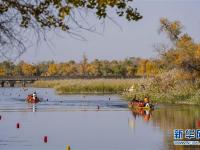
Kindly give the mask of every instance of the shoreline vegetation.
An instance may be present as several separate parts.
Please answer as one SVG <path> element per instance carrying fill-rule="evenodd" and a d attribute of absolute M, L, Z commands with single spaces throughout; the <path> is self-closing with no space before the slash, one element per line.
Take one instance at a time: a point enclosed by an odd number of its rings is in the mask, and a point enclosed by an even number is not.
<path fill-rule="evenodd" d="M 120 94 L 124 92 L 130 88 L 132 86 L 136 79 L 67 79 L 65 80 L 44 81 L 36 81 L 33 85 L 33 87 L 50 88 L 54 88 L 57 94 Z"/>
<path fill-rule="evenodd" d="M 200 105 L 200 99 L 199 101 L 200 93 L 199 87 L 200 85 L 200 80 L 190 81 L 192 80 L 186 80 L 182 81 L 175 79 L 177 78 L 176 74 L 176 70 L 168 73 L 162 74 L 156 77 L 147 78 L 127 79 L 69 79 L 65 80 L 45 81 L 36 81 L 33 85 L 33 87 L 48 88 L 54 88 L 57 94 L 118 94 L 128 101 L 129 100 L 136 96 L 140 100 L 144 98 L 145 96 L 149 96 L 151 100 L 155 103 L 159 103 L 182 104 L 196 104 Z"/>

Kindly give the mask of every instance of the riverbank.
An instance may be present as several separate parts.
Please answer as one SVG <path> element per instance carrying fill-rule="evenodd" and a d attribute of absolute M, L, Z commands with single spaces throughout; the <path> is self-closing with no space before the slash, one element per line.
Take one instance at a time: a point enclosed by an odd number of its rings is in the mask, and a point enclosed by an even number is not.
<path fill-rule="evenodd" d="M 164 75 L 160 75 L 153 78 L 127 79 L 70 79 L 66 80 L 48 81 L 36 81 L 33 85 L 33 87 L 48 88 L 54 88 L 57 94 L 118 94 L 122 96 L 126 100 L 130 100 L 134 97 L 137 96 L 138 99 L 142 99 L 146 96 L 149 96 L 155 103 L 186 104 L 196 104 L 200 105 L 200 80 L 177 80 L 176 76 L 172 73 L 165 73 Z M 128 90 L 132 90 L 129 93 Z"/>
<path fill-rule="evenodd" d="M 65 80 L 49 81 L 36 81 L 33 85 L 33 87 L 50 88 L 54 88 L 58 94 L 72 94 L 76 93 L 83 94 L 81 93 L 88 94 L 120 94 L 130 88 L 137 79 L 69 79 Z"/>
<path fill-rule="evenodd" d="M 182 79 L 178 79 L 175 73 L 173 72 L 167 72 L 169 73 L 161 74 L 153 78 L 147 78 L 139 80 L 135 80 L 135 81 L 132 87 L 132 92 L 124 92 L 122 95 L 125 99 L 130 100 L 135 96 L 139 98 L 146 97 L 144 96 L 148 96 L 156 103 L 160 103 L 181 104 L 196 104 L 200 105 L 200 80 L 198 79 L 192 80 Z"/>

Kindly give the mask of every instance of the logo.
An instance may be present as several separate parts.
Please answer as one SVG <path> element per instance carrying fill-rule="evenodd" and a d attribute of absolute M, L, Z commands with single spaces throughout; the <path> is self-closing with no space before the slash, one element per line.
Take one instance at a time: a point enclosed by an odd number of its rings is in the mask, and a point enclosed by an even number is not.
<path fill-rule="evenodd" d="M 174 129 L 174 145 L 200 145 L 200 129 L 185 129 L 187 130 L 179 129 Z"/>

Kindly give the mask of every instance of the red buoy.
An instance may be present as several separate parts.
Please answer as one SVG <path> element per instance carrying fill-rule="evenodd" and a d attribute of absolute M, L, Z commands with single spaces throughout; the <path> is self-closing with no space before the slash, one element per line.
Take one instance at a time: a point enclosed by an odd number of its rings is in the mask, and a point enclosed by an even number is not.
<path fill-rule="evenodd" d="M 44 136 L 44 143 L 47 143 L 48 141 L 48 137 L 46 136 Z"/>
<path fill-rule="evenodd" d="M 197 123 L 197 126 L 200 127 L 200 119 Z"/>
<path fill-rule="evenodd" d="M 18 122 L 16 125 L 16 128 L 20 128 L 20 124 Z"/>

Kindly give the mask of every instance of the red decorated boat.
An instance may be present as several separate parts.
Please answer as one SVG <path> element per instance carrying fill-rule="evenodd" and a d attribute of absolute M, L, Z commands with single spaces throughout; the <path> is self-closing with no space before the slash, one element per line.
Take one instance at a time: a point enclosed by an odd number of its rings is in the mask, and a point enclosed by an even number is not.
<path fill-rule="evenodd" d="M 30 103 L 38 103 L 39 102 L 39 98 L 37 97 L 33 98 L 33 95 L 28 95 L 26 99 L 27 102 Z"/>
<path fill-rule="evenodd" d="M 144 102 L 145 101 L 132 100 L 134 101 L 130 101 L 128 104 L 128 107 L 131 108 L 138 108 L 149 109 L 153 109 L 154 106 L 152 104 Z"/>

